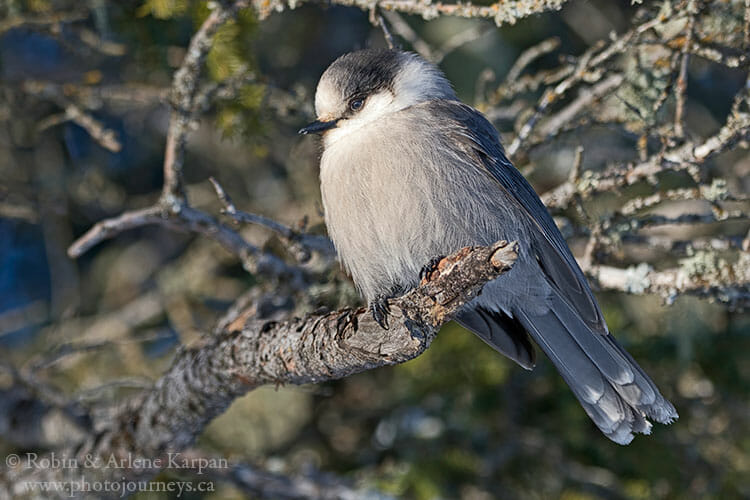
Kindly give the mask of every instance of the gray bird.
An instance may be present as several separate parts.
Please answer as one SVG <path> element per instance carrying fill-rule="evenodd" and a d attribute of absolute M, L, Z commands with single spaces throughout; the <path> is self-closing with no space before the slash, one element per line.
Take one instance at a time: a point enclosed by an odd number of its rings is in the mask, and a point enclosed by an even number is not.
<path fill-rule="evenodd" d="M 321 188 L 326 224 L 339 256 L 382 327 L 387 327 L 387 299 L 417 286 L 427 264 L 466 245 L 488 245 L 500 239 L 519 241 L 519 256 L 512 270 L 485 285 L 482 294 L 464 307 L 456 321 L 526 369 L 535 367 L 535 355 L 530 336 L 552 361 L 591 419 L 609 439 L 621 444 L 630 443 L 634 433 L 650 434 L 651 424 L 647 418 L 666 424 L 677 418 L 677 412 L 628 353 L 610 335 L 599 306 L 566 243 L 538 195 L 506 157 L 495 129 L 480 112 L 460 102 L 442 71 L 415 54 L 396 50 L 364 50 L 346 54 L 333 62 L 320 78 L 315 97 L 317 120 L 299 132 L 323 134 L 323 152 L 320 165 Z"/>

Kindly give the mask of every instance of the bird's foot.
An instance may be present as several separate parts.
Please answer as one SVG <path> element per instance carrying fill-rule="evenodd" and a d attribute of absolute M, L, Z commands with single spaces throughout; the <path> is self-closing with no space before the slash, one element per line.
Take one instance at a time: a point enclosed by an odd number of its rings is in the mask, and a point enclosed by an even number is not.
<path fill-rule="evenodd" d="M 388 330 L 389 328 L 388 320 L 389 312 L 388 298 L 384 295 L 378 295 L 369 305 L 373 318 L 383 329 Z"/>
<path fill-rule="evenodd" d="M 420 281 L 424 280 L 428 280 L 429 275 L 437 270 L 437 265 L 438 267 L 439 262 L 445 258 L 445 256 L 438 256 L 432 258 L 426 265 L 421 268 L 419 276 L 420 277 Z"/>
<path fill-rule="evenodd" d="M 348 309 L 342 314 L 337 318 L 337 332 L 341 332 L 345 329 L 351 324 L 356 330 L 357 326 L 357 317 L 354 315 L 352 310 Z"/>

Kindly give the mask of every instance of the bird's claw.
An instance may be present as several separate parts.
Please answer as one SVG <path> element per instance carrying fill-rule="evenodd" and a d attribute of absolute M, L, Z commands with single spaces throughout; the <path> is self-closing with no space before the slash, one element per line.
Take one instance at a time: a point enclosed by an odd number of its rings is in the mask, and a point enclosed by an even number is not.
<path fill-rule="evenodd" d="M 371 311 L 373 318 L 383 329 L 388 330 L 389 326 L 388 321 L 389 311 L 388 298 L 384 295 L 380 295 L 370 302 L 369 307 Z"/>
<path fill-rule="evenodd" d="M 430 274 L 436 270 L 439 263 L 446 256 L 438 256 L 432 258 L 428 263 L 421 268 L 419 276 L 420 280 L 427 280 Z"/>
<path fill-rule="evenodd" d="M 337 332 L 341 332 L 345 329 L 351 324 L 356 330 L 357 326 L 357 318 L 351 310 L 347 310 L 337 318 Z"/>

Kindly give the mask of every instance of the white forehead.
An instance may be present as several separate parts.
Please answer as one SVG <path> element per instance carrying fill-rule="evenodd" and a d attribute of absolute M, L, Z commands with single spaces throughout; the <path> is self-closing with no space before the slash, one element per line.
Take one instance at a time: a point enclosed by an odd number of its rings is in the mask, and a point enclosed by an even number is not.
<path fill-rule="evenodd" d="M 336 87 L 333 81 L 329 78 L 321 78 L 316 91 L 315 100 L 315 107 L 316 115 L 320 118 L 334 118 L 344 105 L 341 90 Z"/>

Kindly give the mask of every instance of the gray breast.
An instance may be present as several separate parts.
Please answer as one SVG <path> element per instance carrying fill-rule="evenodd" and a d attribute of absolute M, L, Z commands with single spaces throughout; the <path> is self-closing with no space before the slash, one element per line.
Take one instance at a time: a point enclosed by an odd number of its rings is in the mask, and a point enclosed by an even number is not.
<path fill-rule="evenodd" d="M 363 295 L 369 300 L 381 293 L 389 293 L 395 287 L 411 288 L 417 284 L 420 269 L 433 257 L 450 253 L 465 245 L 489 244 L 501 238 L 518 239 L 521 229 L 510 211 L 510 204 L 494 179 L 451 141 L 452 123 L 438 123 L 418 105 L 398 112 L 354 132 L 326 148 L 321 161 L 321 188 L 327 226 L 342 261 Z"/>

